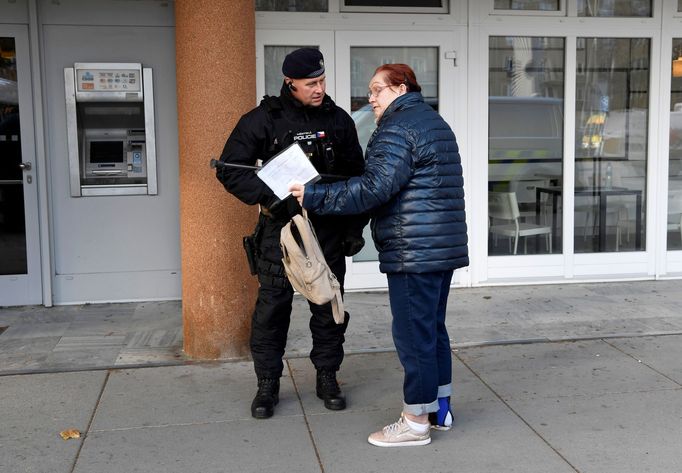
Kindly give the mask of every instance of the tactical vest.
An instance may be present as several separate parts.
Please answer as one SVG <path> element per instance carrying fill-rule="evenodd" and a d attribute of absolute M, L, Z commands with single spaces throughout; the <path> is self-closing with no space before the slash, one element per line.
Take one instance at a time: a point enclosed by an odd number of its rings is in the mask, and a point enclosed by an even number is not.
<path fill-rule="evenodd" d="M 268 131 L 268 146 L 264 154 L 269 159 L 295 142 L 299 144 L 311 161 L 317 171 L 323 174 L 333 174 L 337 172 L 335 158 L 333 138 L 334 134 L 332 115 L 319 114 L 325 121 L 321 124 L 318 119 L 308 122 L 297 122 L 289 120 L 284 116 L 284 108 L 280 99 L 276 97 L 265 95 L 260 105 L 266 110 L 270 124 Z"/>

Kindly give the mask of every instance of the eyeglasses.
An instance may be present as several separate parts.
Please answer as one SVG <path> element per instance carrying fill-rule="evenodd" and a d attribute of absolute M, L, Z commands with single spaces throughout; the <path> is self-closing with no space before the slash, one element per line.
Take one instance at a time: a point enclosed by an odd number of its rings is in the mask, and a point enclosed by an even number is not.
<path fill-rule="evenodd" d="M 372 98 L 373 97 L 378 97 L 381 92 L 385 89 L 390 87 L 390 85 L 385 85 L 383 86 L 379 86 L 372 89 L 368 90 L 367 95 L 368 100 Z"/>

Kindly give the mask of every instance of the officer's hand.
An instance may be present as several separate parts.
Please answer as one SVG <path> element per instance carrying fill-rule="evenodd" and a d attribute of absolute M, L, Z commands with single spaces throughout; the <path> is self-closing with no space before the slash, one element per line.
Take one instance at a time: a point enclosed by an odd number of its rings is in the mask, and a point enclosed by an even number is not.
<path fill-rule="evenodd" d="M 288 189 L 297 200 L 299 204 L 299 205 L 303 206 L 304 190 L 305 189 L 304 185 L 298 183 L 290 184 L 289 189 Z"/>
<path fill-rule="evenodd" d="M 269 217 L 279 221 L 288 221 L 296 214 L 300 213 L 301 208 L 293 197 L 288 197 L 283 200 L 278 200 L 266 209 L 262 209 L 264 214 Z"/>
<path fill-rule="evenodd" d="M 365 242 L 364 238 L 360 236 L 346 235 L 343 242 L 343 249 L 344 255 L 348 257 L 353 256 L 359 252 L 364 246 Z"/>

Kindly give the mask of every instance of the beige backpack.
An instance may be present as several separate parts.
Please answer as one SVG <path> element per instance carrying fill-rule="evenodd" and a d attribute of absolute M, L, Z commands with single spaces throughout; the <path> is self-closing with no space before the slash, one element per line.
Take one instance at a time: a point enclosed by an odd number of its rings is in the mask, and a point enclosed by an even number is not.
<path fill-rule="evenodd" d="M 319 305 L 331 302 L 332 310 L 334 319 L 337 324 L 342 324 L 345 317 L 339 282 L 327 264 L 312 226 L 304 209 L 304 215 L 296 215 L 281 229 L 280 243 L 285 271 L 291 285 L 308 300 Z"/>

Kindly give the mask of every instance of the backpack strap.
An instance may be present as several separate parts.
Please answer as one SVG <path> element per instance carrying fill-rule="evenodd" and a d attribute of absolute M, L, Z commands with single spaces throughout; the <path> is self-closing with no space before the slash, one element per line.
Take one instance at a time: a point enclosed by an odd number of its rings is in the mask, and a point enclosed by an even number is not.
<path fill-rule="evenodd" d="M 303 216 L 295 216 L 293 221 L 297 222 L 297 226 L 307 255 L 317 255 L 317 258 L 323 263 L 326 268 L 326 274 L 329 279 L 329 283 L 333 292 L 333 296 L 330 301 L 333 318 L 337 324 L 343 324 L 345 319 L 345 315 L 342 297 L 340 290 L 340 283 L 329 267 L 323 254 L 317 237 L 311 222 L 309 221 L 307 210 L 303 209 Z"/>
<path fill-rule="evenodd" d="M 337 324 L 344 324 L 345 316 L 339 282 L 327 264 L 312 226 L 306 215 L 295 215 L 289 223 L 282 228 L 280 244 L 283 256 L 282 261 L 288 278 L 293 287 L 310 301 L 318 305 L 330 303 L 334 320 Z"/>

